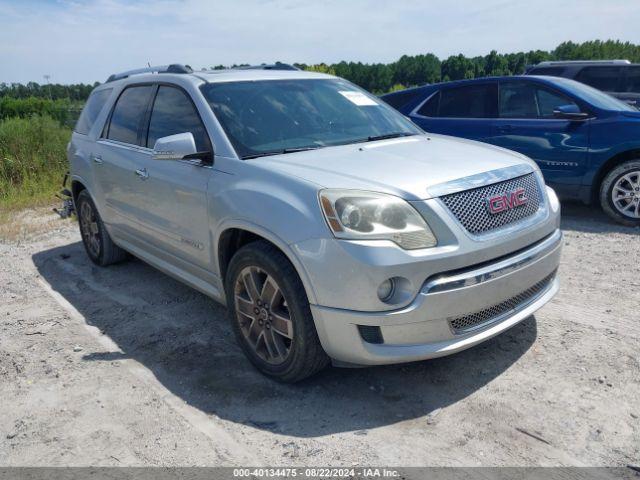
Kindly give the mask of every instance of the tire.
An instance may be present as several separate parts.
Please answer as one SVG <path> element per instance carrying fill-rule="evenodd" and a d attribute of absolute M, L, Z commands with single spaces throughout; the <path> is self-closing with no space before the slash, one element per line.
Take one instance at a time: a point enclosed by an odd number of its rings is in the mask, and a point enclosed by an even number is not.
<path fill-rule="evenodd" d="M 600 191 L 600 203 L 605 213 L 610 217 L 619 223 L 629 226 L 640 226 L 640 159 L 625 162 L 614 168 L 606 175 L 601 184 Z M 618 201 L 614 201 L 614 194 L 621 195 L 628 192 L 628 198 L 620 197 Z"/>
<path fill-rule="evenodd" d="M 128 257 L 127 252 L 114 244 L 102 221 L 97 209 L 87 190 L 82 190 L 79 194 L 75 202 L 80 232 L 86 252 L 94 264 L 101 266 L 105 266 L 123 261 Z"/>
<path fill-rule="evenodd" d="M 316 373 L 329 364 L 329 358 L 323 350 L 319 340 L 303 285 L 295 269 L 283 253 L 267 241 L 256 241 L 242 247 L 231 259 L 225 281 L 225 289 L 230 321 L 238 343 L 252 364 L 264 374 L 283 382 L 295 383 Z"/>

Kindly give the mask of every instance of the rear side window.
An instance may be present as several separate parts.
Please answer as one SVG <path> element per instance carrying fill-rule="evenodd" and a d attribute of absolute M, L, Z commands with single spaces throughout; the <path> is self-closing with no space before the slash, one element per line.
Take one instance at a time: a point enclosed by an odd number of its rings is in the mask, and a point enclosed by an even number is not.
<path fill-rule="evenodd" d="M 150 85 L 129 87 L 124 90 L 118 99 L 113 111 L 107 135 L 108 139 L 115 140 L 120 142 L 142 146 L 144 142 L 139 141 L 138 133 L 140 129 L 142 121 L 145 115 L 154 87 Z"/>
<path fill-rule="evenodd" d="M 420 115 L 427 117 L 434 117 L 438 116 L 439 105 L 440 99 L 440 92 L 437 92 L 431 96 L 420 108 L 417 112 Z"/>
<path fill-rule="evenodd" d="M 640 93 L 640 67 L 629 67 L 627 70 L 627 75 L 626 86 L 624 91 L 632 93 Z"/>
<path fill-rule="evenodd" d="M 413 101 L 419 96 L 423 93 L 418 89 L 408 89 L 408 90 L 397 92 L 382 97 L 383 100 L 391 106 L 397 109 L 399 109 L 404 106 Z"/>
<path fill-rule="evenodd" d="M 103 89 L 92 92 L 88 99 L 74 128 L 75 132 L 85 135 L 89 133 L 99 114 L 105 104 L 113 89 Z"/>
<path fill-rule="evenodd" d="M 620 67 L 584 67 L 574 79 L 600 90 L 613 92 L 618 91 L 619 80 L 622 72 Z"/>
<path fill-rule="evenodd" d="M 497 84 L 479 84 L 441 90 L 440 95 L 438 111 L 438 117 L 469 118 L 484 118 L 495 117 L 497 101 Z"/>
<path fill-rule="evenodd" d="M 176 134 L 189 132 L 193 134 L 197 150 L 201 152 L 211 151 L 210 143 L 206 131 L 198 114 L 192 102 L 185 92 L 177 88 L 166 86 L 160 86 L 152 109 L 146 145 L 152 149 L 157 139 L 163 137 Z"/>
<path fill-rule="evenodd" d="M 501 118 L 552 118 L 554 110 L 559 106 L 566 105 L 575 104 L 572 100 L 561 94 L 532 83 L 522 82 L 507 82 L 500 85 L 499 106 L 499 114 Z"/>

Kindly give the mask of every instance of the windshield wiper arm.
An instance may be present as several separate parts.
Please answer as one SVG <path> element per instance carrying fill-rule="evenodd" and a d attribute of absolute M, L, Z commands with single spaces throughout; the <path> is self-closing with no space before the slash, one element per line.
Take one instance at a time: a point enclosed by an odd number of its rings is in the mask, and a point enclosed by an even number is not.
<path fill-rule="evenodd" d="M 242 159 L 250 159 L 257 158 L 265 156 L 270 156 L 290 153 L 294 153 L 303 151 L 312 150 L 318 149 L 323 147 L 323 145 L 313 145 L 315 146 L 297 147 L 287 148 L 276 150 L 263 152 L 255 154 L 251 154 L 243 156 Z"/>
<path fill-rule="evenodd" d="M 372 141 L 382 140 L 396 138 L 416 135 L 416 133 L 404 132 L 395 132 L 391 133 L 371 136 L 367 137 L 367 141 L 371 142 Z"/>

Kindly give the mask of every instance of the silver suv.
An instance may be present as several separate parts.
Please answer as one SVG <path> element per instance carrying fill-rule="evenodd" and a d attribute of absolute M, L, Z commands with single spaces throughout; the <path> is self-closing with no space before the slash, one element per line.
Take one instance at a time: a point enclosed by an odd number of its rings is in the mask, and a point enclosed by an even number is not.
<path fill-rule="evenodd" d="M 178 64 L 117 74 L 93 91 L 78 122 L 68 149 L 74 203 L 86 252 L 92 261 L 104 267 L 133 255 L 227 305 L 234 334 L 247 357 L 260 371 L 283 381 L 297 381 L 320 370 L 331 361 L 340 366 L 373 365 L 421 360 L 454 353 L 489 339 L 526 318 L 551 299 L 559 287 L 556 277 L 561 248 L 558 201 L 533 162 L 520 154 L 479 143 L 425 133 L 380 100 L 341 78 L 281 67 L 194 72 Z"/>

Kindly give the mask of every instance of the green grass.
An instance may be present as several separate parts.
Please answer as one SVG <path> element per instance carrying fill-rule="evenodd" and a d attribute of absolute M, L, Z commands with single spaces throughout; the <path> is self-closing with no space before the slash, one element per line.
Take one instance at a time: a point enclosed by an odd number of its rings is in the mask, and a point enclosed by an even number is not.
<path fill-rule="evenodd" d="M 55 192 L 60 191 L 63 175 L 68 168 L 66 157 L 66 146 L 71 136 L 71 129 L 48 116 L 33 116 L 25 118 L 9 118 L 0 121 L 0 212 L 53 203 Z"/>

